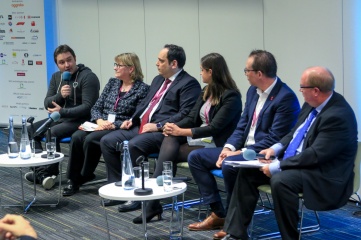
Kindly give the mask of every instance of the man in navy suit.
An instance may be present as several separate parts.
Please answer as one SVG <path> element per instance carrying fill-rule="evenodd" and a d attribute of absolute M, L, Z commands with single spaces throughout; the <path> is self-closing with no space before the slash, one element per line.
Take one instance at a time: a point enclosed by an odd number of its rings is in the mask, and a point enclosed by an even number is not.
<path fill-rule="evenodd" d="M 352 193 L 354 173 L 353 174 L 354 161 L 357 149 L 357 124 L 353 110 L 343 97 L 334 91 L 335 81 L 332 73 L 324 67 L 312 67 L 304 71 L 300 83 L 300 89 L 305 101 L 296 124 L 290 133 L 283 137 L 279 142 L 260 152 L 267 160 L 271 156 L 279 156 L 277 160 L 259 169 L 249 169 L 243 168 L 239 171 L 225 222 L 224 229 L 228 234 L 224 239 L 248 239 L 247 228 L 251 221 L 259 196 L 257 187 L 264 184 L 270 184 L 275 213 L 282 239 L 298 239 L 298 231 L 297 227 L 299 218 L 298 212 L 299 202 L 298 194 L 303 193 L 304 204 L 309 209 L 320 211 L 336 209 L 346 204 Z"/>
<path fill-rule="evenodd" d="M 187 115 L 195 103 L 201 91 L 199 82 L 182 69 L 186 60 L 186 56 L 183 48 L 172 44 L 166 44 L 159 54 L 156 65 L 159 73 L 153 80 L 148 93 L 136 110 L 131 119 L 123 122 L 121 129 L 108 134 L 103 137 L 100 142 L 103 155 L 106 164 L 108 181 L 110 183 L 121 180 L 122 170 L 120 156 L 120 152 L 116 151 L 116 142 L 122 143 L 125 140 L 129 140 L 129 149 L 132 160 L 133 166 L 136 166 L 135 160 L 141 155 L 147 156 L 152 153 L 159 151 L 164 137 L 162 133 L 162 126 L 167 122 L 178 122 Z M 119 211 L 130 211 L 140 208 L 140 202 L 129 201 L 119 206 Z M 118 204 L 121 202 L 108 200 L 105 204 L 107 206 Z"/>
<path fill-rule="evenodd" d="M 227 195 L 227 209 L 229 201 L 231 197 L 238 169 L 229 166 L 222 163 L 225 158 L 228 160 L 244 160 L 241 154 L 246 148 L 255 150 L 257 152 L 276 143 L 285 135 L 289 132 L 296 122 L 300 107 L 299 103 L 295 94 L 290 88 L 277 77 L 277 64 L 273 55 L 267 51 L 259 50 L 255 50 L 250 53 L 244 71 L 251 85 L 247 93 L 245 108 L 234 132 L 228 139 L 223 148 L 201 149 L 190 152 L 188 159 L 189 166 L 193 176 L 198 185 L 202 197 L 205 204 L 210 204 L 212 214 L 202 222 L 195 223 L 188 226 L 188 229 L 196 231 L 222 228 L 225 220 L 226 211 L 222 205 L 215 178 L 210 172 L 210 170 L 222 167 Z M 222 230 L 214 237 L 219 238 L 223 237 L 225 234 Z"/>

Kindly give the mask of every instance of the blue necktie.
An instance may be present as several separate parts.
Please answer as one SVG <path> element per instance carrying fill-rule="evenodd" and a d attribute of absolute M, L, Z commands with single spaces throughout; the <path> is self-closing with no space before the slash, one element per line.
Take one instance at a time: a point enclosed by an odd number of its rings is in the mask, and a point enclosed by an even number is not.
<path fill-rule="evenodd" d="M 306 120 L 304 125 L 299 130 L 295 137 L 293 138 L 291 142 L 287 148 L 285 153 L 283 159 L 286 159 L 295 155 L 296 155 L 297 148 L 298 148 L 304 137 L 304 136 L 308 129 L 312 121 L 318 113 L 316 109 L 314 109 L 309 115 Z"/>

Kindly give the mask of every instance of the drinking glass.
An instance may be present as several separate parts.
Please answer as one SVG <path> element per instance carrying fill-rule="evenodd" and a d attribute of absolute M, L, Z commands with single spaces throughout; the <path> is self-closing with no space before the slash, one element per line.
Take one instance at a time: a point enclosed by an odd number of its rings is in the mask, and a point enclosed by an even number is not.
<path fill-rule="evenodd" d="M 162 170 L 163 178 L 163 187 L 165 192 L 169 192 L 172 191 L 172 180 L 173 176 L 172 171 L 168 170 L 164 170 L 163 172 Z"/>

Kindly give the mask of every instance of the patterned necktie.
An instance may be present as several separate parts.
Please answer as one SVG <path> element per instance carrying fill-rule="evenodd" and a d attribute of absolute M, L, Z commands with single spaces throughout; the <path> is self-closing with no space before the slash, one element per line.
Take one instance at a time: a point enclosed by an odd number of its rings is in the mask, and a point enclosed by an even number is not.
<path fill-rule="evenodd" d="M 283 159 L 287 159 L 288 158 L 296 155 L 297 148 L 298 148 L 304 137 L 312 121 L 318 113 L 316 109 L 314 109 L 309 115 L 306 120 L 304 125 L 299 130 L 295 137 L 293 138 L 291 142 L 287 148 L 285 153 Z"/>
<path fill-rule="evenodd" d="M 141 120 L 141 124 L 139 128 L 139 134 L 141 133 L 145 124 L 149 122 L 149 118 L 150 114 L 165 92 L 168 86 L 171 82 L 171 80 L 167 79 L 166 79 L 164 84 L 162 88 L 155 94 L 150 103 L 150 105 L 144 114 Z"/>

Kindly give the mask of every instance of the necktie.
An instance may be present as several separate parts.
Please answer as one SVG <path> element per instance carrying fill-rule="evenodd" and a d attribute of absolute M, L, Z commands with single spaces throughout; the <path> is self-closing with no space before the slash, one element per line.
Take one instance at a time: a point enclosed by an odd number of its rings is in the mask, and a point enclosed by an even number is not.
<path fill-rule="evenodd" d="M 171 82 L 171 80 L 167 79 L 166 78 L 164 85 L 163 83 L 163 87 L 156 93 L 152 99 L 148 108 L 144 114 L 141 120 L 141 124 L 139 128 L 139 133 L 141 133 L 145 124 L 149 122 L 149 116 L 152 111 L 154 107 L 158 103 L 162 96 L 165 92 L 168 86 Z"/>
<path fill-rule="evenodd" d="M 308 129 L 312 121 L 318 113 L 316 109 L 314 109 L 309 115 L 306 120 L 304 125 L 300 128 L 298 132 L 291 142 L 287 148 L 285 153 L 283 159 L 286 159 L 295 155 L 298 148 L 304 137 L 304 136 Z"/>

